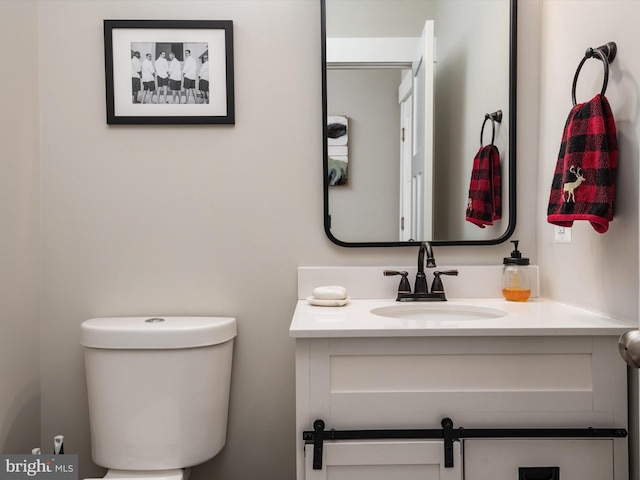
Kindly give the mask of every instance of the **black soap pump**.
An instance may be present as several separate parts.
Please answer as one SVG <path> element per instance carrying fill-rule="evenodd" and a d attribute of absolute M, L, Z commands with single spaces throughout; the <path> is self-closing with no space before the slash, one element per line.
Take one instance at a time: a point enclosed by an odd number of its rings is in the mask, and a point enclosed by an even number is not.
<path fill-rule="evenodd" d="M 511 257 L 505 257 L 504 261 L 502 285 L 502 292 L 505 299 L 511 301 L 519 301 L 523 302 L 529 299 L 531 292 L 529 274 L 528 268 L 529 264 L 529 258 L 523 257 L 521 253 L 518 249 L 518 240 L 511 241 L 514 245 L 514 249 L 511 253 Z"/>

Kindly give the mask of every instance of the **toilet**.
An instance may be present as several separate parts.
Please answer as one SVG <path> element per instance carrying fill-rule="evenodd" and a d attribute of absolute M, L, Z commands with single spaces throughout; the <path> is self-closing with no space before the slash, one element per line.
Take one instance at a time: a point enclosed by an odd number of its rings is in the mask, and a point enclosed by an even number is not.
<path fill-rule="evenodd" d="M 109 470 L 104 478 L 164 480 L 187 480 L 190 468 L 212 458 L 225 446 L 229 400 L 233 342 L 237 334 L 236 319 L 229 317 L 127 317 L 93 318 L 81 324 L 81 343 L 84 348 L 93 462 Z"/>

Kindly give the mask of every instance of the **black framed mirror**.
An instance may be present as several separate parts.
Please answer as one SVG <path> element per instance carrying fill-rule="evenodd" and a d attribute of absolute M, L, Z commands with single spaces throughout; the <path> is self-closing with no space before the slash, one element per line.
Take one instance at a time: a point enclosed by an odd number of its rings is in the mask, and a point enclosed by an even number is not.
<path fill-rule="evenodd" d="M 323 161 L 324 227 L 329 240 L 344 247 L 375 247 L 414 246 L 427 239 L 434 245 L 494 245 L 506 241 L 516 229 L 516 124 L 517 0 L 333 0 L 321 0 L 322 63 Z"/>

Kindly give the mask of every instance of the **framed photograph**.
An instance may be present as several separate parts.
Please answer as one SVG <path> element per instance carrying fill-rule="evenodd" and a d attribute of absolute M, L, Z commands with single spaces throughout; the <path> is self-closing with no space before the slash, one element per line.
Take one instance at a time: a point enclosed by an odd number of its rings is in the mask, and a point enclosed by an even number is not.
<path fill-rule="evenodd" d="M 104 20 L 106 84 L 106 108 L 108 124 L 235 124 L 234 95 L 233 21 L 195 20 Z"/>
<path fill-rule="evenodd" d="M 328 182 L 328 186 L 347 186 L 349 177 L 348 173 L 348 117 L 344 115 L 327 115 L 327 126 Z"/>

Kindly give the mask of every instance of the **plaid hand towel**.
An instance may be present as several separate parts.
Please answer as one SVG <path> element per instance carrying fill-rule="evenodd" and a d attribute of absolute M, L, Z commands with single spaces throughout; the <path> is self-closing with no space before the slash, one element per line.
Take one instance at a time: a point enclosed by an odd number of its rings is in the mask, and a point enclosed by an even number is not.
<path fill-rule="evenodd" d="M 466 215 L 466 220 L 483 228 L 487 225 L 493 225 L 493 221 L 501 219 L 502 209 L 501 186 L 500 153 L 495 145 L 482 146 L 474 158 L 471 177 Z"/>
<path fill-rule="evenodd" d="M 574 106 L 568 116 L 565 127 L 552 183 L 548 207 L 548 223 L 571 228 L 574 220 L 588 220 L 598 233 L 606 233 L 613 218 L 613 207 L 615 187 L 615 177 L 618 159 L 616 127 L 609 103 L 606 98 L 598 94 L 591 101 Z"/>

